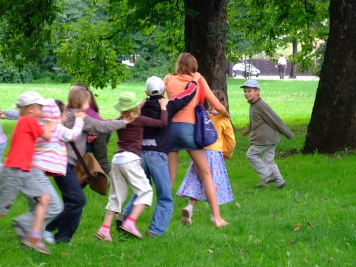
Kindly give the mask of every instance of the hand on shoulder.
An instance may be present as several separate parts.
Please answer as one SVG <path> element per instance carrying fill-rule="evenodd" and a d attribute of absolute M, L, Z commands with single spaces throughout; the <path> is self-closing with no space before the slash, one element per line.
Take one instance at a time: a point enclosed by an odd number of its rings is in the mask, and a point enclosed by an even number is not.
<path fill-rule="evenodd" d="M 169 101 L 168 99 L 164 98 L 160 98 L 158 101 L 162 110 L 165 110 L 167 105 Z"/>
<path fill-rule="evenodd" d="M 75 118 L 79 118 L 83 119 L 87 116 L 85 112 L 78 112 L 74 114 Z"/>

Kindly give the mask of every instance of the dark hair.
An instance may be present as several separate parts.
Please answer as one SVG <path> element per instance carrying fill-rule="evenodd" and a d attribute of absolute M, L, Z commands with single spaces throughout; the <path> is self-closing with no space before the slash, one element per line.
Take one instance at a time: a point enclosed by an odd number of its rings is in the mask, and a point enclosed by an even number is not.
<path fill-rule="evenodd" d="M 63 102 L 60 100 L 55 100 L 55 102 L 57 105 L 61 113 L 61 115 L 64 111 L 65 106 Z"/>
<path fill-rule="evenodd" d="M 98 114 L 99 112 L 99 108 L 96 102 L 93 92 L 87 88 L 88 93 L 89 91 L 90 97 L 90 102 L 89 104 L 90 108 L 94 109 Z"/>

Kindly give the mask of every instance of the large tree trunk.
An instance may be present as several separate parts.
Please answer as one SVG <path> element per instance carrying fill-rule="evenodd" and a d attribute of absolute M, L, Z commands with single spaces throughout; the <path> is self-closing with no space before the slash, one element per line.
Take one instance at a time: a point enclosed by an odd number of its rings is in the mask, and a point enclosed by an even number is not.
<path fill-rule="evenodd" d="M 185 47 L 186 51 L 194 55 L 198 62 L 199 67 L 198 71 L 204 76 L 212 90 L 223 90 L 227 96 L 226 75 L 226 31 L 225 27 L 226 23 L 226 0 L 184 0 L 186 16 L 185 19 Z"/>
<path fill-rule="evenodd" d="M 298 39 L 294 38 L 292 43 L 293 47 L 293 59 L 295 63 L 295 61 L 298 49 L 297 48 L 297 40 Z M 293 63 L 291 63 L 290 77 L 289 78 L 295 79 L 296 77 L 295 68 L 295 64 Z"/>
<path fill-rule="evenodd" d="M 330 27 L 328 40 L 324 60 L 321 71 L 316 97 L 303 151 L 306 153 L 312 153 L 316 151 L 323 153 L 330 153 L 347 148 L 356 148 L 356 92 L 355 88 L 356 84 L 356 25 L 355 21 L 356 13 L 356 0 L 331 0 L 329 9 L 330 17 Z"/>

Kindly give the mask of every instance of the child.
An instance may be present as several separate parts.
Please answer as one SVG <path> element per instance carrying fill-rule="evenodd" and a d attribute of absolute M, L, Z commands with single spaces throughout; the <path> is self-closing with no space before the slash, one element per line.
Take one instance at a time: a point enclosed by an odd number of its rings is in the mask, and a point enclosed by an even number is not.
<path fill-rule="evenodd" d="M 256 187 L 265 187 L 268 183 L 274 182 L 277 188 L 282 188 L 286 187 L 283 177 L 281 175 L 277 165 L 274 161 L 274 158 L 276 145 L 280 140 L 278 132 L 289 139 L 295 137 L 289 129 L 276 113 L 260 98 L 260 86 L 258 82 L 254 80 L 247 80 L 241 88 L 243 88 L 245 97 L 250 105 L 249 115 L 250 119 L 249 127 L 243 131 L 243 137 L 250 133 L 250 145 L 251 145 L 246 154 L 249 163 L 262 180 Z"/>
<path fill-rule="evenodd" d="M 110 226 L 117 213 L 121 211 L 121 207 L 125 200 L 128 192 L 129 184 L 137 197 L 134 202 L 134 206 L 131 212 L 127 218 L 122 224 L 120 228 L 129 233 L 134 235 L 139 238 L 143 237 L 136 227 L 136 221 L 146 206 L 150 206 L 152 202 L 153 192 L 145 173 L 141 166 L 141 160 L 140 160 L 144 127 L 154 127 L 161 128 L 167 125 L 167 115 L 166 106 L 169 100 L 162 98 L 159 100 L 161 111 L 159 120 L 141 116 L 135 94 L 131 92 L 123 92 L 120 95 L 115 107 L 121 114 L 119 118 L 123 118 L 133 121 L 125 129 L 117 131 L 118 139 L 118 149 L 113 158 L 112 163 L 112 172 L 109 197 L 108 203 L 106 207 L 107 211 L 104 221 L 101 227 L 95 235 L 99 239 L 105 241 L 112 241 L 110 233 Z"/>
<path fill-rule="evenodd" d="M 50 196 L 50 201 L 45 220 L 45 224 L 48 224 L 61 213 L 63 209 L 63 205 L 56 191 L 51 182 L 46 175 L 50 176 L 59 175 L 66 175 L 67 155 L 65 143 L 76 139 L 81 133 L 83 125 L 83 119 L 86 115 L 83 111 L 75 114 L 76 118 L 75 123 L 72 129 L 68 129 L 61 124 L 65 122 L 65 106 L 60 100 L 46 99 L 47 104 L 42 107 L 42 114 L 40 118 L 43 123 L 50 121 L 56 123 L 52 131 L 52 135 L 49 142 L 45 141 L 41 138 L 37 138 L 32 163 L 31 173 L 37 181 L 46 191 Z M 18 223 L 23 227 L 31 221 L 29 214 L 26 214 L 17 218 Z M 18 117 L 17 111 L 8 110 L 3 112 L 8 118 L 15 119 Z M 29 210 L 33 211 L 35 207 L 35 203 L 32 199 L 28 197 Z M 53 239 L 47 237 L 45 232 L 44 236 L 44 240 L 49 243 L 54 243 Z"/>
<path fill-rule="evenodd" d="M 83 121 L 86 115 L 84 112 L 79 112 L 75 114 L 75 122 L 73 128 L 69 129 L 63 126 L 66 116 L 66 106 L 59 100 L 48 99 L 47 104 L 43 108 L 43 112 L 41 118 L 43 122 L 50 121 L 58 122 L 53 130 L 52 136 L 50 142 L 44 142 L 40 139 L 36 139 L 36 146 L 31 171 L 36 179 L 42 186 L 50 196 L 51 200 L 49 204 L 47 214 L 45 220 L 46 225 L 55 219 L 63 210 L 63 205 L 61 200 L 51 182 L 46 175 L 51 176 L 63 176 L 66 174 L 67 158 L 67 152 L 65 142 L 69 142 L 74 140 L 81 134 L 84 122 Z M 44 231 L 44 239 L 47 243 L 54 244 L 55 242 L 50 233 Z M 28 198 L 29 210 L 33 209 L 33 203 Z"/>
<path fill-rule="evenodd" d="M 143 134 L 141 157 L 141 166 L 144 170 L 147 178 L 153 181 L 156 187 L 157 203 L 155 207 L 151 223 L 149 229 L 148 236 L 160 236 L 164 234 L 171 220 L 173 209 L 173 204 L 172 191 L 170 185 L 170 179 L 168 169 L 167 155 L 169 151 L 171 140 L 171 133 L 172 129 L 171 125 L 173 116 L 182 108 L 192 100 L 196 93 L 196 82 L 193 81 L 187 85 L 187 88 L 179 95 L 170 100 L 166 107 L 168 114 L 167 126 L 161 129 L 146 127 Z M 146 80 L 146 95 L 149 97 L 141 109 L 141 115 L 155 119 L 159 119 L 161 114 L 159 99 L 163 98 L 164 88 L 164 84 L 162 79 L 156 76 L 152 76 Z M 130 213 L 133 207 L 133 203 L 137 196 L 133 195 L 123 212 L 116 221 L 118 229 Z M 200 74 L 194 77 L 198 81 Z"/>
<path fill-rule="evenodd" d="M 77 158 L 73 150 L 70 145 L 66 142 L 67 158 L 66 174 L 63 176 L 54 176 L 55 181 L 62 194 L 64 205 L 64 209 L 51 223 L 46 226 L 45 238 L 58 242 L 69 243 L 77 229 L 78 228 L 84 206 L 86 202 L 85 196 L 80 185 L 73 169 L 77 162 Z M 104 121 L 95 120 L 88 116 L 86 116 L 83 121 L 84 121 L 83 131 L 80 135 L 74 142 L 80 154 L 84 154 L 86 148 L 87 132 L 100 133 L 107 133 L 119 129 L 124 128 L 129 121 L 128 120 Z M 72 85 L 68 95 L 68 100 L 66 116 L 66 120 L 64 126 L 70 129 L 73 128 L 75 121 L 75 114 L 79 111 L 84 111 L 89 107 L 90 95 L 87 90 L 87 86 L 83 84 L 75 84 Z M 57 233 L 53 236 L 51 232 L 58 229 Z"/>
<path fill-rule="evenodd" d="M 7 136 L 4 134 L 3 129 L 1 123 L 0 124 L 0 169 L 1 169 L 3 165 L 3 162 L 2 157 L 3 159 L 3 154 L 5 150 L 7 142 Z"/>
<path fill-rule="evenodd" d="M 231 157 L 236 144 L 233 129 L 230 120 L 223 116 L 218 114 L 214 108 L 211 108 L 209 116 L 218 134 L 218 140 L 213 144 L 204 148 L 206 153 L 212 177 L 215 185 L 218 203 L 219 205 L 233 201 L 233 196 L 228 177 L 224 159 Z M 189 198 L 189 205 L 182 210 L 182 225 L 191 225 L 194 206 L 198 200 L 202 200 L 207 201 L 203 184 L 200 178 L 196 167 L 192 161 L 191 164 L 183 181 L 177 193 L 178 196 L 182 197 Z M 227 108 L 227 100 L 223 91 L 219 90 L 212 91 L 215 96 L 224 107 Z M 214 222 L 214 218 L 212 216 L 210 221 Z"/>
<path fill-rule="evenodd" d="M 42 115 L 42 106 L 46 104 L 45 99 L 35 92 L 26 92 L 21 94 L 16 104 L 20 111 L 20 116 L 14 129 L 9 153 L 8 154 L 3 169 L 0 190 L 0 219 L 6 215 L 19 192 L 33 199 L 36 199 L 37 203 L 34 214 L 32 212 L 21 216 L 28 216 L 32 218 L 32 225 L 28 227 L 22 224 L 21 217 L 15 218 L 13 225 L 16 232 L 19 236 L 22 244 L 31 247 L 40 252 L 46 254 L 50 253 L 47 247 L 41 241 L 41 232 L 43 224 L 50 198 L 44 189 L 36 180 L 30 171 L 35 145 L 35 141 L 39 136 L 48 141 L 51 137 L 51 129 L 54 124 L 51 122 L 46 123 L 44 130 L 37 120 Z"/>

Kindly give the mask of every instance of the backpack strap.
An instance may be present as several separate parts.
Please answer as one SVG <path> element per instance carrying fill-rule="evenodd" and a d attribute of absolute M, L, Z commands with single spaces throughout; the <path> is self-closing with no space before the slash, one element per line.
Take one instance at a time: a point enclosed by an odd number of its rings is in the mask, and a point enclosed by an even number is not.
<path fill-rule="evenodd" d="M 205 96 L 204 87 L 202 80 L 203 79 L 199 79 L 198 83 L 199 87 L 198 94 L 198 104 L 204 104 L 204 100 Z"/>
<path fill-rule="evenodd" d="M 87 166 L 84 161 L 76 146 L 74 142 L 69 142 L 69 143 L 73 149 L 76 155 L 78 160 L 82 166 L 84 170 L 88 177 L 88 181 L 89 180 L 93 179 L 93 177 Z"/>

